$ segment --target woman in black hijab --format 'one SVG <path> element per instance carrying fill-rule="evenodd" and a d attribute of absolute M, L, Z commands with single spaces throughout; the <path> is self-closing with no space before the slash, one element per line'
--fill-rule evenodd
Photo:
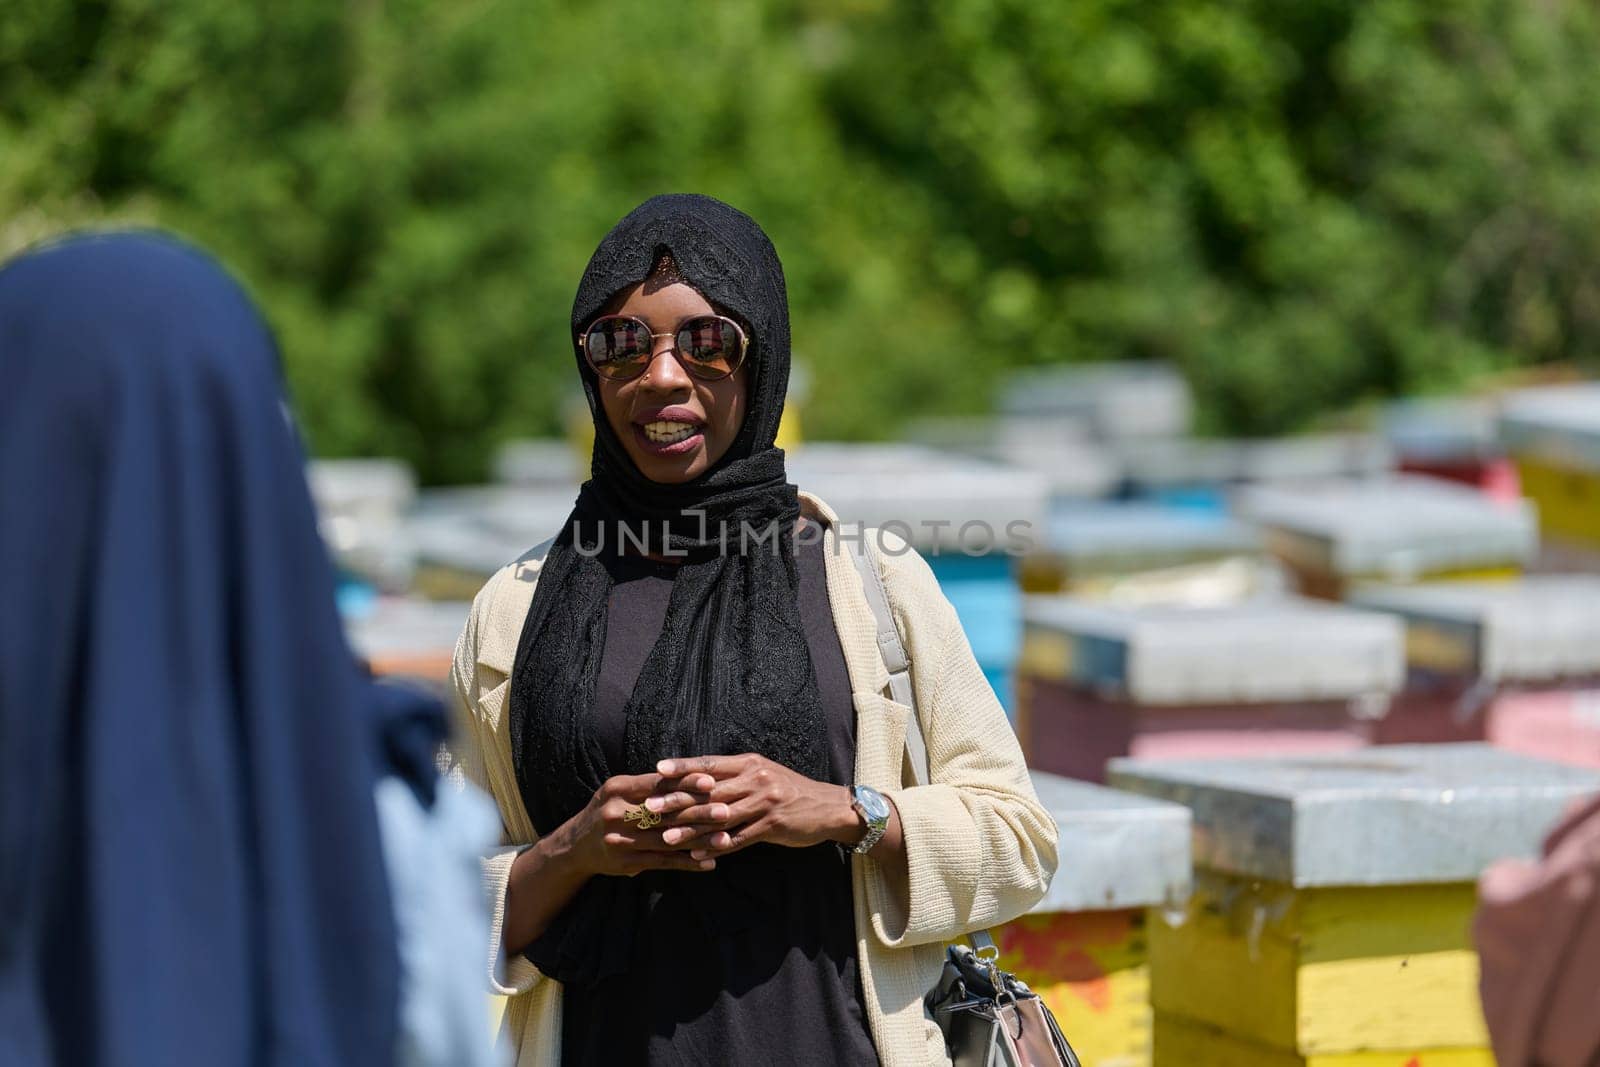
<path fill-rule="evenodd" d="M 582 812 L 613 775 L 652 776 L 663 757 L 755 753 L 797 786 L 791 808 L 813 807 L 808 845 L 858 824 L 843 786 L 851 767 L 830 767 L 829 734 L 802 613 L 795 541 L 800 503 L 775 443 L 789 372 L 789 328 L 783 275 L 771 243 L 750 218 L 708 197 L 672 196 L 651 200 L 624 219 L 598 248 L 579 286 L 571 319 L 596 430 L 592 475 L 546 561 L 521 638 L 511 693 L 511 726 L 518 781 L 536 827 L 552 834 Z M 787 849 L 768 843 L 720 861 L 663 849 L 662 868 L 637 878 L 593 877 L 526 947 L 529 960 L 566 983 L 563 1062 L 745 1062 L 766 1054 L 837 1063 L 874 1060 L 854 977 L 848 869 L 835 848 Z M 650 988 L 661 1013 L 615 1018 L 616 997 Z M 632 319 L 649 327 L 648 355 L 629 363 Z M 772 539 L 758 548 L 730 543 L 747 528 Z M 833 827 L 821 822 L 831 809 L 816 798 L 831 783 Z M 615 550 L 642 542 L 659 560 Z M 625 619 L 610 621 L 622 584 Z M 703 965 L 685 972 L 684 954 L 696 954 Z"/>
<path fill-rule="evenodd" d="M 507 846 L 485 863 L 496 906 L 491 955 L 496 988 L 506 994 L 519 1064 L 926 1063 L 944 1058 L 942 1040 L 921 1011 L 921 998 L 940 970 L 940 941 L 1024 910 L 1041 895 L 1054 849 L 1054 825 L 1035 799 L 1014 737 L 926 563 L 915 557 L 879 563 L 891 602 L 901 610 L 926 716 L 932 785 L 900 790 L 908 709 L 885 699 L 873 617 L 852 562 L 826 554 L 838 537 L 825 505 L 789 484 L 776 438 L 789 372 L 789 322 L 783 274 L 772 245 L 751 218 L 709 197 L 671 194 L 646 201 L 608 233 L 585 270 L 570 317 L 575 354 L 595 425 L 592 473 L 560 535 L 499 572 L 480 593 L 455 655 L 454 682 L 467 739 L 458 753 L 466 773 L 496 797 Z M 913 857 L 907 826 L 923 841 Z"/>
<path fill-rule="evenodd" d="M 375 694 L 350 656 L 335 613 L 331 575 L 303 475 L 303 455 L 286 413 L 274 341 L 244 293 L 210 258 L 158 235 L 120 234 L 74 238 L 23 256 L 0 271 L 0 798 L 0 1064 L 350 1065 L 392 1062 L 396 1051 L 399 957 L 373 799 L 374 782 L 385 771 L 431 793 L 443 709 L 398 691 Z"/>

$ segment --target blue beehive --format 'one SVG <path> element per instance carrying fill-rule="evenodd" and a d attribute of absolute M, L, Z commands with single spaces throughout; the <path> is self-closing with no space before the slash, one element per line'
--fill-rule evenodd
<path fill-rule="evenodd" d="M 969 639 L 975 657 L 1009 714 L 1011 708 L 1012 670 L 1020 648 L 1021 626 L 1021 592 L 1013 573 L 1012 560 L 1006 556 L 935 555 L 927 559 L 945 594 L 955 608 Z"/>
<path fill-rule="evenodd" d="M 1393 469 L 1392 449 L 1381 438 L 1359 434 L 1326 434 L 1256 440 L 1241 440 L 1177 438 L 1130 442 L 1118 448 L 1118 459 L 1122 466 L 1124 496 L 1174 506 L 1226 510 L 1230 488 L 1248 484 L 1293 482 L 1307 479 L 1340 477 L 1373 478 Z"/>

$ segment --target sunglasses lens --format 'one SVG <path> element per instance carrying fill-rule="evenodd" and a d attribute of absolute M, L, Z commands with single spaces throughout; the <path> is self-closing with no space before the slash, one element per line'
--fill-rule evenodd
<path fill-rule="evenodd" d="M 599 320 L 591 326 L 584 339 L 585 355 L 597 373 L 607 378 L 628 378 L 637 375 L 650 359 L 652 343 L 649 328 L 642 321 L 626 318 L 613 318 Z"/>
<path fill-rule="evenodd" d="M 708 316 L 689 320 L 680 327 L 676 339 L 678 350 L 687 368 L 699 376 L 709 378 L 725 377 L 735 371 L 740 355 L 741 340 L 738 329 L 730 320 L 716 316 Z"/>

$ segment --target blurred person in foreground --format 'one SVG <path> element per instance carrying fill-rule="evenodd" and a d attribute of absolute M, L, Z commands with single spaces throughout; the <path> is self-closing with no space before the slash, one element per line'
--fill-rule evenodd
<path fill-rule="evenodd" d="M 873 614 L 835 514 L 787 481 L 783 452 L 774 446 L 789 374 L 789 312 L 779 257 L 753 219 L 707 196 L 675 195 L 651 198 L 613 228 L 588 263 L 573 304 L 571 342 L 596 429 L 591 473 L 563 530 L 496 574 L 478 596 L 453 664 L 467 773 L 491 790 L 504 822 L 505 847 L 485 861 L 496 915 L 488 954 L 494 988 L 510 997 L 508 1024 L 520 1064 L 946 1063 L 942 1034 L 924 1013 L 923 997 L 941 973 L 947 940 L 1023 913 L 1042 896 L 1056 863 L 1056 823 L 1037 800 L 1015 736 L 930 568 L 900 539 L 866 536 L 908 649 L 932 784 L 903 786 L 908 708 L 887 698 Z"/>
<path fill-rule="evenodd" d="M 1546 838 L 1540 861 L 1506 860 L 1489 868 L 1479 882 L 1480 905 L 1474 931 L 1480 958 L 1483 1007 L 1500 1067 L 1592 1067 L 1600 1062 L 1600 795 L 1574 805 Z"/>
<path fill-rule="evenodd" d="M 418 899 L 450 897 L 447 881 L 416 879 L 415 858 L 447 859 L 427 830 L 444 711 L 421 695 L 372 685 L 351 659 L 335 612 L 330 567 L 317 531 L 272 337 L 244 293 L 212 260 L 184 244 L 150 233 L 75 237 L 24 255 L 0 270 L 0 790 L 0 1064 L 30 1065 L 332 1065 L 484 1061 L 481 998 L 465 1001 L 470 1017 L 452 1028 L 436 990 L 430 1003 L 406 966 L 424 958 L 460 974 L 406 923 Z M 474 929 L 459 906 L 443 920 L 457 940 Z"/>

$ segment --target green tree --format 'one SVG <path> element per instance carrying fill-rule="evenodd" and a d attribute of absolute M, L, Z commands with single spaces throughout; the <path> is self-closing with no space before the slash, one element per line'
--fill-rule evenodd
<path fill-rule="evenodd" d="M 1592 354 L 1600 328 L 1600 189 L 1588 178 L 1600 131 L 1599 15 L 1580 0 L 1393 0 L 1389 4 L 1094 0 L 1051 6 L 1008 0 L 783 0 L 674 6 L 629 0 L 583 7 L 511 0 L 282 0 L 267 6 L 188 0 L 11 0 L 0 24 L 0 253 L 70 225 L 126 220 L 171 226 L 216 250 L 260 297 L 280 335 L 297 401 L 319 452 L 402 454 L 431 481 L 478 478 L 499 439 L 554 430 L 575 384 L 566 332 L 571 293 L 593 244 L 626 209 L 656 191 L 703 190 L 747 209 L 773 234 L 789 274 L 797 356 L 812 370 L 811 436 L 886 436 L 919 412 L 984 410 L 995 379 L 1011 365 L 1149 356 L 1177 361 L 1196 384 L 1207 426 L 1232 432 L 1279 432 L 1353 398 L 1448 385 L 1482 369 Z"/>
<path fill-rule="evenodd" d="M 932 193 L 952 262 L 972 265 L 958 287 L 970 293 L 981 331 L 1024 360 L 1151 357 L 1177 361 L 1197 388 L 1208 425 L 1233 432 L 1279 432 L 1362 395 L 1447 387 L 1491 367 L 1592 355 L 1600 338 L 1595 281 L 1600 258 L 1600 202 L 1590 175 L 1600 131 L 1600 28 L 1593 5 L 1565 0 L 1533 5 L 1510 0 L 1400 0 L 1375 6 L 1323 0 L 1288 5 L 1207 0 L 1092 0 L 1064 7 L 1005 0 L 956 0 L 884 6 L 873 18 L 852 66 L 831 87 L 854 149 L 891 161 L 892 177 Z M 889 64 L 879 60 L 892 41 L 916 42 Z"/>

